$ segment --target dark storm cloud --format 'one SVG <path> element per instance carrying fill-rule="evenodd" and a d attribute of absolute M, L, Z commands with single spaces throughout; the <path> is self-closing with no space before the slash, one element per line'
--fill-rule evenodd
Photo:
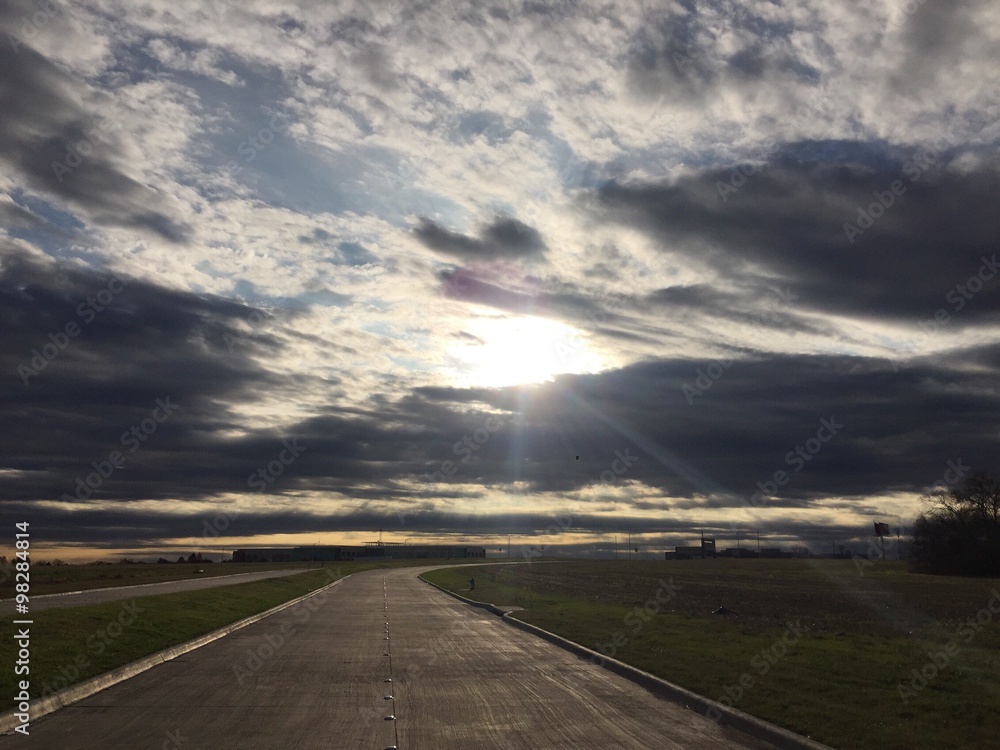
<path fill-rule="evenodd" d="M 790 287 L 806 307 L 856 316 L 878 315 L 921 322 L 943 308 L 964 324 L 994 320 L 1000 305 L 1000 281 L 995 270 L 995 239 L 1000 231 L 1000 215 L 994 210 L 992 197 L 1000 191 L 1000 174 L 996 157 L 981 153 L 982 166 L 961 171 L 941 167 L 954 153 L 944 142 L 938 146 L 897 152 L 875 164 L 832 164 L 777 156 L 729 193 L 735 170 L 712 169 L 679 178 L 675 183 L 607 183 L 598 193 L 595 210 L 613 220 L 644 227 L 673 251 L 710 265 L 739 283 L 776 277 L 778 285 Z M 977 275 L 972 295 L 959 289 Z"/>
<path fill-rule="evenodd" d="M 636 479 L 681 499 L 709 496 L 714 507 L 738 507 L 778 470 L 791 476 L 772 507 L 822 507 L 829 496 L 863 497 L 888 491 L 920 491 L 939 479 L 952 459 L 986 470 L 995 463 L 995 428 L 1000 402 L 990 391 L 997 369 L 972 369 L 967 362 L 993 362 L 995 348 L 958 352 L 950 361 L 929 361 L 898 370 L 889 363 L 849 357 L 781 356 L 762 361 L 737 360 L 700 384 L 702 393 L 689 399 L 684 387 L 699 387 L 700 372 L 715 372 L 711 362 L 681 360 L 649 362 L 598 375 L 560 377 L 554 384 L 508 389 L 422 389 L 373 413 L 359 413 L 350 421 L 336 414 L 303 422 L 294 432 L 316 449 L 295 470 L 301 486 L 330 489 L 374 499 L 420 502 L 422 497 L 444 495 L 433 483 L 500 486 L 520 479 L 537 491 L 569 491 L 607 482 L 617 452 L 638 457 L 612 484 Z M 815 449 L 817 433 L 823 448 Z"/>
<path fill-rule="evenodd" d="M 172 241 L 182 241 L 188 233 L 188 227 L 171 214 L 160 195 L 126 174 L 125 160 L 118 141 L 117 123 L 97 118 L 80 103 L 88 97 L 89 85 L 44 57 L 18 36 L 24 21 L 36 10 L 31 3 L 19 3 L 0 11 L 0 33 L 5 41 L 0 47 L 0 109 L 4 114 L 0 122 L 0 161 L 6 165 L 14 179 L 23 180 L 26 186 L 62 198 L 83 209 L 98 223 L 148 230 Z"/>
<path fill-rule="evenodd" d="M 1000 401 L 995 394 L 1000 347 L 969 348 L 897 370 L 888 363 L 848 357 L 781 356 L 722 364 L 691 360 L 651 361 L 596 375 L 566 376 L 539 386 L 497 389 L 419 388 L 398 399 L 375 395 L 370 403 L 325 411 L 277 433 L 237 420 L 231 407 L 291 383 L 255 364 L 260 356 L 280 360 L 281 348 L 262 326 L 248 333 L 242 324 L 255 311 L 234 302 L 172 291 L 132 279 L 89 321 L 78 311 L 112 287 L 109 276 L 43 262 L 10 250 L 0 269 L 0 319 L 6 340 L 0 359 L 0 455 L 4 455 L 4 516 L 75 491 L 76 480 L 123 446 L 120 435 L 150 416 L 159 400 L 169 399 L 178 407 L 108 480 L 80 504 L 72 526 L 42 507 L 34 514 L 52 541 L 126 545 L 201 533 L 204 518 L 185 509 L 184 501 L 262 490 L 283 498 L 281 511 L 243 513 L 229 534 L 360 530 L 381 527 L 432 533 L 532 533 L 553 525 L 551 513 L 509 515 L 488 506 L 462 515 L 447 508 L 450 499 L 474 506 L 483 492 L 523 481 L 526 491 L 569 492 L 592 486 L 592 507 L 573 514 L 574 529 L 604 532 L 631 527 L 676 536 L 687 528 L 670 518 L 671 507 L 743 508 L 757 488 L 783 470 L 790 478 L 767 504 L 778 515 L 769 532 L 795 535 L 802 524 L 782 511 L 827 506 L 833 496 L 857 500 L 889 490 L 920 491 L 941 478 L 950 460 L 978 469 L 994 469 Z M 662 522 L 625 521 L 601 514 L 605 495 L 633 479 L 664 492 Z M 72 320 L 82 330 L 26 385 L 19 370 Z M 341 494 L 365 510 L 332 507 L 327 514 L 295 510 L 294 497 L 300 492 Z M 253 488 L 248 477 L 278 459 L 285 440 L 303 449 L 275 481 Z M 162 500 L 162 510 L 134 512 L 129 500 Z M 94 501 L 114 501 L 114 510 L 87 508 Z"/>
<path fill-rule="evenodd" d="M 248 330 L 241 322 L 259 313 L 235 302 L 170 290 L 145 282 L 42 262 L 7 246 L 0 268 L 0 315 L 5 343 L 0 355 L 0 421 L 5 469 L 24 472 L 3 484 L 0 497 L 10 499 L 52 499 L 73 492 L 77 478 L 92 471 L 91 461 L 104 461 L 113 449 L 128 454 L 128 462 L 94 493 L 94 498 L 198 497 L 227 485 L 236 490 L 246 487 L 246 462 L 273 453 L 277 442 L 260 433 L 242 441 L 225 440 L 219 435 L 243 425 L 229 412 L 232 404 L 256 399 L 261 390 L 280 382 L 253 362 L 252 356 L 276 356 L 280 349 L 266 330 Z M 152 415 L 160 399 L 180 406 L 131 454 L 120 436 Z"/>
<path fill-rule="evenodd" d="M 480 260 L 504 258 L 518 258 L 541 255 L 545 249 L 545 243 L 537 230 L 515 219 L 508 217 L 496 217 L 492 222 L 482 228 L 479 239 L 449 231 L 427 218 L 423 218 L 419 227 L 414 230 L 416 237 L 426 246 L 439 252 L 469 260 Z"/>

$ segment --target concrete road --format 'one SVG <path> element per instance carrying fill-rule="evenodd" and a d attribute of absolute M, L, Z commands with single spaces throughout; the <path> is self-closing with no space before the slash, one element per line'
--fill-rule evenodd
<path fill-rule="evenodd" d="M 361 572 L 320 595 L 32 723 L 30 739 L 16 735 L 0 736 L 0 748 L 175 750 L 224 747 L 251 750 L 354 748 L 451 749 L 651 748 L 685 750 L 771 747 L 732 734 L 694 713 L 657 698 L 632 683 L 508 625 L 495 616 L 463 604 L 416 579 L 416 568 Z"/>
<path fill-rule="evenodd" d="M 32 612 L 55 608 L 63 608 L 83 606 L 144 596 L 151 596 L 223 586 L 232 585 L 307 572 L 310 568 L 292 570 L 275 570 L 219 576 L 202 577 L 164 582 L 87 590 L 54 594 L 31 596 L 29 605 Z M 0 617 L 14 617 L 14 599 L 2 599 L 0 603 Z"/>

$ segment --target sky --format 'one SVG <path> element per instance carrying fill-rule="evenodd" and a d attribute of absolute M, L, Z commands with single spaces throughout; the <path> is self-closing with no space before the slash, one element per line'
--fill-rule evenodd
<path fill-rule="evenodd" d="M 566 2 L 56 2 L 17 0 L 0 6 L 0 500 L 5 528 L 28 521 L 36 554 L 72 559 L 375 540 L 468 543 L 606 553 L 625 538 L 649 554 L 711 534 L 722 549 L 759 532 L 764 546 L 866 549 L 876 520 L 905 532 L 932 492 L 976 471 L 996 471 L 1000 439 L 1000 211 L 1000 6 L 985 0 Z"/>

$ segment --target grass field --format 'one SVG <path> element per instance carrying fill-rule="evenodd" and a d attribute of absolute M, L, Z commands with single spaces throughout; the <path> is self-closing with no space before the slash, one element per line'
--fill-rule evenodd
<path fill-rule="evenodd" d="M 48 566 L 32 565 L 30 571 L 31 595 L 40 595 L 98 588 L 164 582 L 196 577 L 206 577 L 285 569 L 289 570 L 319 567 L 319 563 L 306 562 L 302 563 L 217 563 L 169 564 L 165 565 L 149 564 L 70 565 Z M 14 597 L 15 573 L 11 569 L 9 576 L 0 580 L 0 599 Z"/>
<path fill-rule="evenodd" d="M 965 579 L 909 574 L 900 563 L 883 563 L 860 570 L 849 560 L 719 560 L 540 563 L 431 571 L 423 577 L 464 595 L 501 606 L 523 607 L 515 616 L 721 702 L 843 750 L 912 750 L 916 748 L 996 748 L 1000 734 L 1000 595 L 1000 580 Z M 476 592 L 469 592 L 469 577 L 475 576 Z M 721 606 L 736 614 L 711 614 Z"/>
<path fill-rule="evenodd" d="M 388 563 L 328 563 L 327 567 L 291 576 L 196 591 L 137 598 L 91 606 L 44 610 L 32 614 L 30 667 L 31 695 L 36 697 L 99 674 L 160 650 L 186 641 L 309 592 L 349 574 L 375 568 L 422 563 L 426 561 Z M 0 664 L 10 665 L 0 671 L 0 696 L 7 696 L 0 704 L 0 711 L 11 709 L 16 677 L 13 671 L 17 650 L 12 634 L 12 626 L 6 625 L 0 644 Z"/>

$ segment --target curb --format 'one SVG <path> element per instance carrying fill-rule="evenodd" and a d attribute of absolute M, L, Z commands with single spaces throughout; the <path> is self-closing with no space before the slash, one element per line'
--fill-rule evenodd
<path fill-rule="evenodd" d="M 68 706 L 127 679 L 203 646 L 268 617 L 339 584 L 354 574 L 352 573 L 315 590 L 267 610 L 222 627 L 186 642 L 169 647 L 105 673 L 96 676 L 39 699 L 30 701 L 29 720 L 34 721 L 61 708 Z M 17 718 L 19 712 L 15 709 L 0 714 L 0 735 L 10 735 L 21 722 Z"/>
<path fill-rule="evenodd" d="M 531 624 L 512 617 L 510 613 L 489 603 L 478 602 L 462 596 L 421 577 L 422 581 L 465 603 L 500 616 L 503 621 L 516 628 L 547 641 L 577 656 L 627 679 L 652 692 L 660 698 L 666 699 L 702 714 L 705 718 L 733 728 L 755 738 L 771 743 L 780 750 L 831 750 L 835 749 L 698 694 L 618 660 L 607 657 L 593 650 Z"/>
<path fill-rule="evenodd" d="M 425 579 L 420 575 L 417 576 L 421 581 L 467 604 L 477 608 L 484 609 L 500 617 L 505 617 L 507 612 L 499 608 L 492 604 L 477 601 L 464 597 L 441 586 Z"/>
<path fill-rule="evenodd" d="M 245 573 L 228 574 L 219 576 L 210 576 L 199 578 L 187 578 L 128 585 L 124 586 L 110 586 L 97 588 L 37 595 L 32 595 L 30 600 L 76 595 L 86 593 L 123 590 L 189 581 L 215 580 L 249 574 Z M 287 575 L 293 575 L 318 568 L 307 568 L 290 571 Z M 0 605 L 10 602 L 14 602 L 16 597 L 0 599 Z M 250 575 L 256 571 L 249 571 Z"/>

